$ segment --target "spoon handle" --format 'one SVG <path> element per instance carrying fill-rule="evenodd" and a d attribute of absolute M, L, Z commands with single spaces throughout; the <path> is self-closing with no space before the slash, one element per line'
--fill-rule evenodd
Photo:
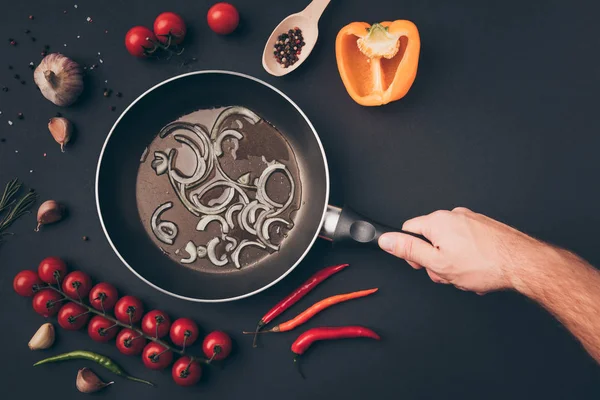
<path fill-rule="evenodd" d="M 314 19 L 317 23 L 330 1 L 331 0 L 313 0 L 304 10 L 302 13 L 309 19 Z"/>

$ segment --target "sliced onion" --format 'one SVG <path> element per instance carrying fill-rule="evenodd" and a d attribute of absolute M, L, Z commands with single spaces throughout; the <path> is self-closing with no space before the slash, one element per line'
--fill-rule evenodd
<path fill-rule="evenodd" d="M 284 219 L 280 218 L 267 218 L 262 225 L 261 232 L 262 230 L 262 235 L 266 240 L 270 240 L 269 229 L 270 225 L 273 223 L 280 223 L 285 224 L 288 229 L 291 229 L 292 225 L 292 224 Z"/>
<path fill-rule="evenodd" d="M 205 246 L 198 246 L 196 250 L 197 250 L 197 254 L 198 258 L 203 258 L 207 256 L 207 247 Z"/>
<path fill-rule="evenodd" d="M 151 166 L 155 171 L 156 175 L 160 176 L 161 175 L 165 173 L 168 169 L 168 163 L 169 165 L 168 157 L 165 153 L 160 151 L 156 151 L 155 153 L 154 151 L 154 158 L 152 162 L 151 161 Z"/>
<path fill-rule="evenodd" d="M 228 262 L 227 255 L 223 255 L 220 260 L 216 257 L 216 247 L 221 241 L 219 237 L 216 237 L 212 239 L 207 243 L 207 251 L 208 257 L 211 263 L 216 266 L 225 266 Z"/>
<path fill-rule="evenodd" d="M 181 259 L 180 262 L 184 264 L 189 264 L 195 262 L 197 258 L 197 248 L 195 244 L 191 241 L 190 241 L 186 244 L 185 251 L 189 254 L 189 258 Z"/>
<path fill-rule="evenodd" d="M 225 218 L 227 222 L 231 229 L 235 227 L 233 219 L 233 213 L 237 211 L 241 211 L 243 209 L 244 205 L 245 204 L 238 203 L 233 205 L 228 208 L 226 213 Z"/>
<path fill-rule="evenodd" d="M 218 198 L 214 198 L 208 201 L 207 205 L 212 207 L 212 206 L 226 202 L 228 197 L 230 196 L 230 192 L 234 191 L 231 187 L 227 187 Z"/>
<path fill-rule="evenodd" d="M 222 146 L 222 142 L 226 137 L 230 136 L 234 137 L 239 140 L 243 138 L 242 134 L 236 130 L 232 129 L 227 129 L 220 133 L 214 145 L 214 148 L 216 156 L 221 156 L 223 153 Z"/>
<path fill-rule="evenodd" d="M 266 212 L 262 212 L 258 217 L 255 226 L 256 234 L 261 242 L 268 247 L 276 251 L 279 250 L 279 246 L 272 243 L 263 235 L 263 226 L 267 218 L 271 216 Z"/>
<path fill-rule="evenodd" d="M 225 249 L 228 253 L 229 252 L 234 249 L 237 245 L 238 242 L 237 239 L 233 238 L 234 237 L 225 236 L 225 240 L 229 242 L 231 242 L 226 245 Z"/>
<path fill-rule="evenodd" d="M 172 245 L 178 233 L 178 228 L 176 224 L 170 221 L 162 221 L 158 222 L 160 217 L 163 212 L 173 207 L 173 202 L 166 202 L 158 207 L 154 212 L 151 219 L 151 227 L 153 232 L 157 239 L 166 244 Z"/>
<path fill-rule="evenodd" d="M 258 123 L 261 119 L 257 114 L 246 108 L 238 106 L 234 106 L 229 108 L 225 110 L 219 115 L 212 128 L 210 136 L 211 140 L 215 140 L 218 136 L 221 131 L 221 126 L 229 117 L 237 114 L 245 118 L 254 124 Z"/>
<path fill-rule="evenodd" d="M 191 148 L 194 153 L 196 160 L 196 165 L 194 173 L 190 176 L 185 176 L 181 175 L 179 171 L 175 169 L 170 170 L 170 174 L 172 175 L 174 180 L 182 184 L 187 185 L 194 183 L 201 180 L 204 176 L 207 171 L 207 167 L 206 163 L 202 157 L 201 150 L 197 143 L 192 140 L 186 136 L 182 135 L 174 135 L 175 140 L 186 145 Z"/>
<path fill-rule="evenodd" d="M 143 152 L 140 158 L 140 162 L 143 163 L 145 162 L 149 151 L 148 147 L 146 147 Z"/>
<path fill-rule="evenodd" d="M 222 232 L 225 234 L 229 232 L 229 226 L 226 220 L 222 216 L 218 215 L 206 215 L 201 218 L 196 227 L 196 230 L 201 231 L 205 231 L 208 224 L 214 221 L 218 221 L 220 223 Z"/>
<path fill-rule="evenodd" d="M 201 188 L 198 193 L 192 193 L 192 201 L 195 207 L 200 213 L 205 214 L 214 215 L 219 214 L 226 210 L 228 205 L 233 200 L 236 190 L 247 203 L 249 200 L 243 189 L 233 182 L 221 180 L 217 180 Z M 200 200 L 204 195 L 212 189 L 220 186 L 225 186 L 234 189 L 229 194 L 223 203 L 211 207 L 203 205 Z"/>
<path fill-rule="evenodd" d="M 258 179 L 257 186 L 257 192 L 256 197 L 261 203 L 265 203 L 279 209 L 271 216 L 276 216 L 280 214 L 289 207 L 293 200 L 295 191 L 295 184 L 293 179 L 286 166 L 279 163 L 273 163 L 266 168 Z M 290 191 L 289 196 L 285 204 L 278 203 L 271 199 L 266 192 L 266 184 L 269 178 L 274 172 L 279 170 L 282 171 L 287 177 L 290 183 Z"/>
<path fill-rule="evenodd" d="M 243 240 L 233 253 L 232 255 L 232 259 L 237 269 L 241 269 L 240 260 L 239 262 L 240 253 L 242 249 L 248 246 L 254 246 L 258 247 L 262 249 L 265 249 L 265 245 L 261 244 L 263 243 L 253 241 Z"/>

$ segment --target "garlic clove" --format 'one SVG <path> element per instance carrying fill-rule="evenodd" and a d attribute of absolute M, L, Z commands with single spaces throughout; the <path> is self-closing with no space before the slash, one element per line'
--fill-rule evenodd
<path fill-rule="evenodd" d="M 102 389 L 114 383 L 113 381 L 106 383 L 101 380 L 91 369 L 87 368 L 83 368 L 78 371 L 76 382 L 76 386 L 79 391 L 83 393 L 93 393 Z"/>
<path fill-rule="evenodd" d="M 64 206 L 53 200 L 48 200 L 41 204 L 38 210 L 37 215 L 37 222 L 38 224 L 35 230 L 36 232 L 39 231 L 41 226 L 44 225 L 54 223 L 60 221 L 64 217 L 65 211 Z"/>
<path fill-rule="evenodd" d="M 83 82 L 83 72 L 80 66 L 76 62 L 61 54 L 57 53 L 53 53 L 46 56 L 40 63 L 34 72 L 34 80 L 44 97 L 56 105 L 61 106 L 67 106 L 75 102 L 82 92 L 84 87 Z"/>
<path fill-rule="evenodd" d="M 64 146 L 70 141 L 73 130 L 73 124 L 67 119 L 63 117 L 55 117 L 50 119 L 48 124 L 48 128 L 55 141 L 61 146 L 61 151 L 64 152 Z"/>
<path fill-rule="evenodd" d="M 38 329 L 29 342 L 28 345 L 31 350 L 41 350 L 50 348 L 53 344 L 55 340 L 55 331 L 54 326 L 50 323 L 45 323 Z"/>

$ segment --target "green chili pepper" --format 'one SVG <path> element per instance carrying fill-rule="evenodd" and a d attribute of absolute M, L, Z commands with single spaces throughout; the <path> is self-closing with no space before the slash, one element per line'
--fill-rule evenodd
<path fill-rule="evenodd" d="M 122 368 L 109 358 L 105 356 L 93 352 L 79 350 L 61 354 L 38 361 L 33 366 L 43 365 L 42 364 L 58 362 L 77 359 L 81 359 L 93 361 L 114 373 L 125 378 L 133 381 L 147 384 L 151 386 L 155 386 L 151 382 L 130 376 Z"/>

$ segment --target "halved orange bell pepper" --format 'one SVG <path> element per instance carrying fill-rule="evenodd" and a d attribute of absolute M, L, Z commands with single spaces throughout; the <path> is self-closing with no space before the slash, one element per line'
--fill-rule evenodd
<path fill-rule="evenodd" d="M 413 22 L 405 20 L 398 20 L 393 22 L 387 21 L 370 25 L 363 22 L 355 22 L 346 26 L 338 33 L 336 41 L 336 55 L 339 72 L 343 82 L 350 96 L 359 104 L 366 106 L 374 106 L 386 104 L 404 97 L 409 90 L 413 83 L 417 72 L 420 48 L 420 39 L 418 30 Z"/>

